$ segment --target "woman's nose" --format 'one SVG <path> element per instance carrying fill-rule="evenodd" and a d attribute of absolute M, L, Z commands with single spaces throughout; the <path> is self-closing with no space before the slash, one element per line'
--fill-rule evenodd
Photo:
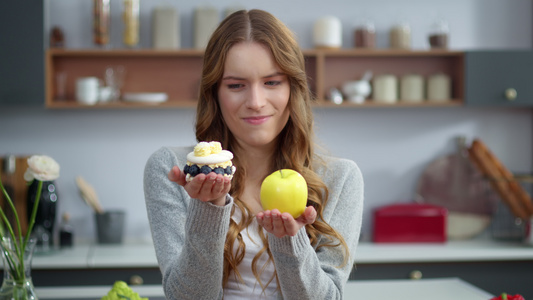
<path fill-rule="evenodd" d="M 252 85 L 249 91 L 248 99 L 247 99 L 246 103 L 246 107 L 250 109 L 257 110 L 263 107 L 266 103 L 265 95 L 263 90 L 260 86 L 256 85 Z"/>

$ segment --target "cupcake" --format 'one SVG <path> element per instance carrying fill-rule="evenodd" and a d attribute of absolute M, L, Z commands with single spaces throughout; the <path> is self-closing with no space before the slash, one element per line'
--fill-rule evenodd
<path fill-rule="evenodd" d="M 212 172 L 223 175 L 232 179 L 234 173 L 236 168 L 232 163 L 233 156 L 232 152 L 222 149 L 220 142 L 213 141 L 211 142 L 200 142 L 194 147 L 194 151 L 189 153 L 187 156 L 187 162 L 183 170 L 186 175 L 186 180 L 189 182 L 197 175 L 202 173 L 207 175 Z"/>

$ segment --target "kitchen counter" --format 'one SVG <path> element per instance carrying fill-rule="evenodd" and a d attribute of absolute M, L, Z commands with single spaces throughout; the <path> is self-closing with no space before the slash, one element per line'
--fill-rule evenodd
<path fill-rule="evenodd" d="M 433 262 L 466 261 L 470 262 L 483 261 L 510 261 L 533 260 L 533 246 L 514 242 L 501 242 L 489 240 L 469 240 L 467 241 L 452 241 L 440 244 L 380 244 L 364 242 L 360 243 L 356 253 L 356 264 L 365 264 L 398 263 L 407 262 Z M 127 242 L 121 245 L 110 245 L 80 244 L 70 249 L 63 249 L 44 254 L 40 252 L 34 256 L 32 269 L 58 269 L 81 268 L 131 268 L 158 267 L 153 245 L 145 240 L 140 242 Z"/>
<path fill-rule="evenodd" d="M 441 278 L 443 279 L 407 280 L 387 280 L 365 281 L 357 282 L 349 281 L 345 289 L 345 299 L 384 299 L 407 300 L 425 300 L 429 299 L 436 300 L 461 299 L 478 300 L 488 300 L 494 296 L 468 283 L 457 278 Z M 37 288 L 36 291 L 40 299 L 45 300 L 76 299 L 80 300 L 99 299 L 109 291 L 111 287 L 101 286 L 94 287 L 67 287 Z M 148 297 L 152 300 L 165 299 L 161 285 L 151 285 L 149 286 L 132 286 L 132 289 L 142 297 Z"/>

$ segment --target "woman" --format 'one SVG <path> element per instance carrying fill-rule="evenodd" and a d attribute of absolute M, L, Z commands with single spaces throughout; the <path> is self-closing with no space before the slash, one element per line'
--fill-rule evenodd
<path fill-rule="evenodd" d="M 185 165 L 187 155 L 193 148 L 161 148 L 152 155 L 146 165 L 144 181 L 146 204 L 158 261 L 163 275 L 163 288 L 168 299 L 342 299 L 344 286 L 352 268 L 360 231 L 363 201 L 363 180 L 359 169 L 353 161 L 315 154 L 313 142 L 313 117 L 303 55 L 290 31 L 276 18 L 263 10 L 238 11 L 224 20 L 213 34 L 205 51 L 200 97 L 197 108 L 196 135 L 198 141 L 221 141 L 223 148 L 234 152 L 233 162 L 237 170 L 232 180 L 214 173 L 197 175 L 190 183 L 186 183 L 185 176 L 180 168 Z M 308 206 L 300 217 L 295 219 L 289 214 L 277 210 L 263 211 L 259 197 L 262 180 L 274 171 L 283 168 L 294 169 L 305 177 L 308 185 Z"/>

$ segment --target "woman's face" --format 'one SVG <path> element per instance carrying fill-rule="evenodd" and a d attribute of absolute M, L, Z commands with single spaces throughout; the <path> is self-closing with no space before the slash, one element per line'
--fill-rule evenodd
<path fill-rule="evenodd" d="M 244 42 L 233 45 L 228 53 L 225 64 L 223 76 L 218 91 L 218 99 L 223 117 L 229 129 L 240 144 L 257 147 L 272 144 L 286 124 L 289 118 L 288 102 L 290 94 L 290 86 L 288 76 L 283 74 L 275 62 L 269 49 L 261 44 L 253 42 Z"/>

